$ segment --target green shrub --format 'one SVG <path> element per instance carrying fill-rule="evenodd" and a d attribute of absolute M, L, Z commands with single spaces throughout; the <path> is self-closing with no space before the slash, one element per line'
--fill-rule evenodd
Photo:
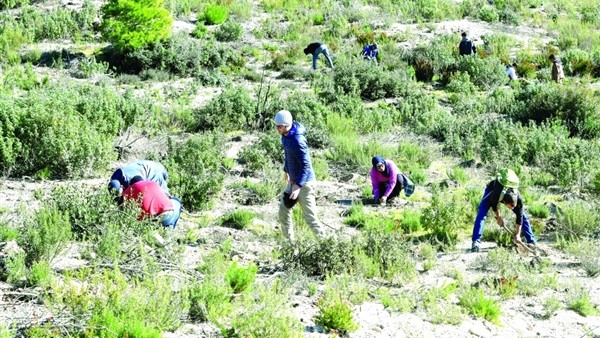
<path fill-rule="evenodd" d="M 482 58 L 475 56 L 469 56 L 467 57 L 460 57 L 458 60 L 457 67 L 458 71 L 467 72 L 470 76 L 472 82 L 478 87 L 483 90 L 489 90 L 505 83 L 506 83 L 506 77 L 505 68 L 501 61 L 494 57 Z"/>
<path fill-rule="evenodd" d="M 420 232 L 423 228 L 421 221 L 421 212 L 417 210 L 404 209 L 401 215 L 400 223 L 403 230 L 407 233 Z"/>
<path fill-rule="evenodd" d="M 214 34 L 215 34 L 215 38 L 219 41 L 227 42 L 238 41 L 241 37 L 243 33 L 243 28 L 241 24 L 237 22 L 233 21 L 228 21 L 218 27 Z"/>
<path fill-rule="evenodd" d="M 234 68 L 243 68 L 238 63 L 243 59 L 230 47 L 225 44 L 209 40 L 197 40 L 185 34 L 179 33 L 162 42 L 157 42 L 145 48 L 141 48 L 125 54 L 109 50 L 105 53 L 105 57 L 112 67 L 121 72 L 132 73 L 139 73 L 145 70 L 162 70 L 178 76 L 189 77 L 197 77 L 204 84 L 221 84 L 225 82 L 221 77 L 217 68 L 224 68 L 228 66 Z"/>
<path fill-rule="evenodd" d="M 218 96 L 214 98 L 205 106 L 199 109 L 195 109 L 194 113 L 197 122 L 193 129 L 196 131 L 201 131 L 220 130 L 224 132 L 239 130 L 244 130 L 248 128 L 253 128 L 267 123 L 267 121 L 256 121 L 256 102 L 250 96 L 245 89 L 229 87 Z"/>
<path fill-rule="evenodd" d="M 495 22 L 499 21 L 499 14 L 494 6 L 492 6 L 486 5 L 488 6 L 483 6 L 479 8 L 478 17 L 480 19 L 487 22 Z"/>
<path fill-rule="evenodd" d="M 447 84 L 450 79 L 451 74 L 456 71 L 457 53 L 456 47 L 457 45 L 456 36 L 452 35 L 443 35 L 432 40 L 429 44 L 419 46 L 412 51 L 406 54 L 405 59 L 415 69 L 415 76 L 417 80 L 428 82 L 436 78 L 444 84 Z"/>
<path fill-rule="evenodd" d="M 515 117 L 523 121 L 533 120 L 539 123 L 546 120 L 553 121 L 562 121 L 572 135 L 576 135 L 586 138 L 593 138 L 600 135 L 600 114 L 598 110 L 598 101 L 591 90 L 585 86 L 576 85 L 556 86 L 550 83 L 525 86 L 518 94 L 517 99 L 521 102 L 520 109 L 515 113 Z"/>
<path fill-rule="evenodd" d="M 17 285 L 21 284 L 25 280 L 27 275 L 26 258 L 26 254 L 23 252 L 15 252 L 10 254 L 3 258 L 3 262 L 0 262 L 0 274 L 3 280 L 10 284 Z"/>
<path fill-rule="evenodd" d="M 136 0 L 110 0 L 102 8 L 103 17 L 101 29 L 105 38 L 112 43 L 114 47 L 121 51 L 131 51 L 145 47 L 157 42 L 166 40 L 171 34 L 172 19 L 168 11 L 163 6 L 164 0 L 155 0 L 143 2 Z"/>
<path fill-rule="evenodd" d="M 583 316 L 597 315 L 600 311 L 592 302 L 588 292 L 579 286 L 570 289 L 568 296 L 567 308 L 572 310 Z"/>
<path fill-rule="evenodd" d="M 344 220 L 344 224 L 354 227 L 358 228 L 365 227 L 367 223 L 372 217 L 366 213 L 362 204 L 354 204 L 347 210 L 347 216 Z"/>
<path fill-rule="evenodd" d="M 219 5 L 214 5 L 210 4 L 205 7 L 204 12 L 204 19 L 206 23 L 210 25 L 214 25 L 224 23 L 227 19 L 229 14 L 227 8 Z"/>
<path fill-rule="evenodd" d="M 571 201 L 568 203 L 561 206 L 561 210 L 558 216 L 560 226 L 558 230 L 559 232 L 568 238 L 579 238 L 592 235 L 599 225 L 599 221 L 597 216 L 598 212 L 596 207 L 582 201 Z"/>
<path fill-rule="evenodd" d="M 231 296 L 232 292 L 230 288 L 221 282 L 214 280 L 206 279 L 199 285 L 196 284 L 189 288 L 190 309 L 189 312 L 190 316 L 193 320 L 217 322 L 221 318 L 230 314 L 233 310 L 233 306 L 231 302 Z"/>
<path fill-rule="evenodd" d="M 277 172 L 272 175 L 267 174 L 265 180 L 257 183 L 245 179 L 241 184 L 232 186 L 232 188 L 244 189 L 248 192 L 241 195 L 245 198 L 241 203 L 245 205 L 254 205 L 267 203 L 273 200 L 280 192 L 282 190 L 279 172 Z"/>
<path fill-rule="evenodd" d="M 459 235 L 461 232 L 471 220 L 468 216 L 468 210 L 466 205 L 465 198 L 462 194 L 454 192 L 441 192 L 435 191 L 432 197 L 430 205 L 424 208 L 422 212 L 421 223 L 425 229 L 429 230 L 429 236 L 434 244 L 438 244 L 443 250 L 453 249 L 459 240 Z"/>
<path fill-rule="evenodd" d="M 559 310 L 562 306 L 561 302 L 555 296 L 551 296 L 547 298 L 543 301 L 544 311 L 542 318 L 547 319 L 548 319 L 555 315 L 557 310 Z"/>
<path fill-rule="evenodd" d="M 495 324 L 500 325 L 499 318 L 501 311 L 500 304 L 491 298 L 486 297 L 483 292 L 483 290 L 472 288 L 470 288 L 459 297 L 459 304 L 469 311 L 472 314 L 477 317 L 483 318 Z"/>
<path fill-rule="evenodd" d="M 55 209 L 40 209 L 32 220 L 27 223 L 26 228 L 21 243 L 25 250 L 27 257 L 26 263 L 29 267 L 35 262 L 44 260 L 48 262 L 64 249 L 65 244 L 69 241 L 72 235 L 71 226 L 69 219 L 69 214 Z"/>
<path fill-rule="evenodd" d="M 397 283 L 402 283 L 410 281 L 417 277 L 417 273 L 414 261 L 409 253 L 408 244 L 405 237 L 400 232 L 391 232 L 387 229 L 375 226 L 376 227 L 368 226 L 357 240 L 359 242 L 354 246 L 359 246 L 370 259 L 375 262 L 376 276 L 380 276 L 390 281 Z"/>
<path fill-rule="evenodd" d="M 473 94 L 477 89 L 475 85 L 471 82 L 469 74 L 466 72 L 458 72 L 452 75 L 451 75 L 449 84 L 447 86 L 447 91 L 454 93 Z"/>
<path fill-rule="evenodd" d="M 204 37 L 207 34 L 208 30 L 203 21 L 198 21 L 196 24 L 196 26 L 192 32 L 191 33 L 192 36 L 199 39 Z"/>
<path fill-rule="evenodd" d="M 254 297 L 246 297 L 240 308 L 233 316 L 231 323 L 231 329 L 227 330 L 223 330 L 223 335 L 228 338 L 241 337 L 283 337 L 298 338 L 303 337 L 303 331 L 304 327 L 294 314 L 291 301 L 288 294 L 279 290 L 278 283 L 274 283 L 277 284 L 270 288 L 259 287 Z"/>
<path fill-rule="evenodd" d="M 371 62 L 364 62 L 364 60 L 353 60 L 349 62 L 338 62 L 336 65 L 336 71 L 332 73 L 333 87 L 340 94 L 346 94 L 359 95 L 362 99 L 374 100 L 399 96 L 406 84 L 404 83 L 407 79 L 407 74 L 399 71 L 387 71 L 383 68 Z"/>
<path fill-rule="evenodd" d="M 290 244 L 284 245 L 281 252 L 281 258 L 285 265 L 290 268 L 298 268 L 309 276 L 325 276 L 329 274 L 341 274 L 351 271 L 353 264 L 353 246 L 350 241 L 331 237 L 319 239 L 315 243 L 310 241 L 300 240 Z"/>
<path fill-rule="evenodd" d="M 532 216 L 535 217 L 542 218 L 546 218 L 549 216 L 550 212 L 549 208 L 545 205 L 543 204 L 531 204 L 528 209 Z"/>
<path fill-rule="evenodd" d="M 168 157 L 164 163 L 169 173 L 169 186 L 174 196 L 179 196 L 185 208 L 189 210 L 196 210 L 206 208 L 212 205 L 213 199 L 221 191 L 224 178 L 223 174 L 220 170 L 223 148 L 224 144 L 222 135 L 218 134 L 205 133 L 196 135 L 181 144 L 169 140 L 168 151 Z"/>
<path fill-rule="evenodd" d="M 346 301 L 335 291 L 328 289 L 322 298 L 317 301 L 317 306 L 320 312 L 315 317 L 315 322 L 320 325 L 321 325 L 327 330 L 334 330 L 343 333 L 352 332 L 357 330 L 358 326 L 354 321 L 352 315 L 353 313 L 349 303 Z"/>
<path fill-rule="evenodd" d="M 238 261 L 234 261 L 229 267 L 225 275 L 225 279 L 227 283 L 231 288 L 234 293 L 241 293 L 247 290 L 251 287 L 254 282 L 258 268 L 256 265 L 252 264 L 246 267 L 238 267 L 237 262 Z"/>
<path fill-rule="evenodd" d="M 589 53 L 583 50 L 575 49 L 570 49 L 565 52 L 562 58 L 562 63 L 563 61 L 565 75 L 592 75 L 594 72 L 594 67 L 592 59 Z"/>
<path fill-rule="evenodd" d="M 242 230 L 248 227 L 252 222 L 255 217 L 255 213 L 249 210 L 235 210 L 225 215 L 221 218 L 220 223 L 222 226 Z"/>
<path fill-rule="evenodd" d="M 4 0 L 0 1 L 0 10 L 11 9 L 11 8 L 20 7 L 29 4 L 29 0 Z"/>
<path fill-rule="evenodd" d="M 51 280 L 52 282 L 51 267 L 47 261 L 37 261 L 33 263 L 27 276 L 27 284 L 29 285 L 36 286 L 44 288 L 50 285 Z"/>

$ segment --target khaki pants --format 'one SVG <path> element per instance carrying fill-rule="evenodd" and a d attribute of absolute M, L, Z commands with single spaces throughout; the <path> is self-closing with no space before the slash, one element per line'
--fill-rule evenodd
<path fill-rule="evenodd" d="M 309 182 L 301 188 L 297 199 L 299 204 L 302 209 L 303 215 L 306 222 L 317 237 L 322 237 L 323 235 L 322 225 L 318 219 L 316 204 L 313 188 L 314 182 Z M 283 199 L 283 193 L 280 199 L 279 211 L 278 215 L 279 221 L 282 227 L 283 236 L 287 239 L 293 241 L 294 239 L 294 233 L 292 216 L 293 208 L 288 209 L 284 204 Z M 292 191 L 291 185 L 288 185 L 285 191 L 289 193 Z"/>

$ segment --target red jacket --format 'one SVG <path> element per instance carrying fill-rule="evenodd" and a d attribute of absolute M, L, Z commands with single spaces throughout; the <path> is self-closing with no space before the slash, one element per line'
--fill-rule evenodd
<path fill-rule="evenodd" d="M 169 197 L 156 182 L 150 181 L 141 181 L 129 186 L 123 193 L 124 200 L 134 200 L 139 202 L 142 209 L 142 213 L 138 219 L 142 219 L 148 216 L 156 216 L 166 211 L 173 210 L 173 203 Z"/>

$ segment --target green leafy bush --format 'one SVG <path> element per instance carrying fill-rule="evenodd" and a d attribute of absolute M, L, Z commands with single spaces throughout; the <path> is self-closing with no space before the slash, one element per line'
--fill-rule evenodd
<path fill-rule="evenodd" d="M 499 319 L 501 312 L 500 304 L 491 298 L 485 296 L 482 289 L 470 288 L 459 297 L 459 304 L 468 310 L 472 314 L 477 317 L 483 318 L 498 325 L 500 324 Z"/>
<path fill-rule="evenodd" d="M 223 174 L 220 170 L 224 142 L 222 140 L 222 135 L 218 134 L 205 133 L 196 135 L 181 144 L 178 144 L 170 140 L 168 151 L 169 156 L 166 161 L 165 165 L 169 173 L 169 186 L 174 196 L 180 197 L 185 208 L 189 210 L 196 210 L 206 208 L 212 205 L 213 198 L 221 191 L 224 178 Z"/>
<path fill-rule="evenodd" d="M 460 71 L 467 72 L 470 76 L 472 82 L 478 87 L 483 90 L 489 90 L 507 82 L 506 81 L 506 77 L 505 68 L 501 61 L 495 57 L 481 58 L 476 56 L 458 57 L 457 69 Z"/>
<path fill-rule="evenodd" d="M 228 338 L 241 337 L 282 337 L 299 338 L 303 337 L 303 331 L 304 327 L 294 314 L 292 303 L 289 296 L 285 290 L 280 290 L 279 283 L 276 283 L 272 288 L 259 287 L 256 293 L 244 299 L 239 309 L 232 317 L 230 329 L 222 329 L 223 336 Z"/>
<path fill-rule="evenodd" d="M 268 122 L 266 121 L 257 121 L 256 117 L 256 101 L 252 99 L 246 90 L 242 88 L 237 88 L 229 87 L 218 96 L 212 99 L 206 106 L 194 110 L 194 114 L 196 118 L 196 124 L 193 129 L 196 131 L 202 131 L 219 130 L 225 132 L 239 130 L 244 130 L 248 128 L 255 128 Z"/>
<path fill-rule="evenodd" d="M 598 100 L 594 96 L 593 91 L 586 86 L 575 85 L 557 86 L 550 83 L 526 86 L 518 94 L 517 99 L 522 102 L 519 110 L 515 113 L 515 117 L 523 121 L 533 120 L 539 123 L 546 120 L 553 121 L 562 121 L 566 126 L 572 135 L 577 135 L 586 138 L 593 138 L 600 135 L 600 113 L 598 109 Z"/>
<path fill-rule="evenodd" d="M 225 279 L 227 283 L 235 294 L 243 292 L 247 290 L 251 287 L 254 282 L 258 268 L 256 265 L 252 264 L 246 267 L 238 267 L 237 261 L 234 261 L 229 267 L 225 275 Z"/>
<path fill-rule="evenodd" d="M 68 213 L 55 209 L 43 209 L 38 211 L 34 219 L 28 222 L 21 242 L 26 252 L 26 262 L 29 267 L 35 262 L 42 261 L 50 261 L 61 251 L 72 236 L 71 227 Z"/>
<path fill-rule="evenodd" d="M 235 210 L 225 215 L 221 218 L 220 222 L 222 226 L 228 227 L 240 230 L 247 228 L 252 222 L 255 217 L 255 213 L 249 210 Z"/>
<path fill-rule="evenodd" d="M 33 263 L 27 276 L 27 284 L 29 285 L 36 286 L 44 288 L 50 285 L 52 279 L 51 270 L 50 264 L 46 261 L 37 261 Z"/>
<path fill-rule="evenodd" d="M 204 19 L 206 23 L 210 25 L 214 25 L 224 23 L 227 19 L 229 14 L 227 8 L 219 5 L 214 5 L 210 4 L 205 7 L 204 12 Z"/>
<path fill-rule="evenodd" d="M 387 71 L 383 68 L 371 62 L 365 62 L 362 60 L 353 60 L 347 63 L 343 62 L 336 63 L 336 71 L 332 73 L 333 87 L 339 94 L 350 94 L 359 95 L 362 99 L 373 100 L 399 96 L 405 85 L 404 81 L 407 81 L 407 75 L 399 71 Z"/>
<path fill-rule="evenodd" d="M 412 65 L 415 71 L 415 76 L 418 81 L 423 81 L 427 82 L 432 81 L 435 77 L 445 85 L 450 79 L 451 74 L 456 71 L 457 53 L 457 45 L 456 36 L 450 35 L 444 35 L 434 39 L 428 44 L 419 46 L 411 52 L 406 54 L 405 58 L 408 63 Z"/>
<path fill-rule="evenodd" d="M 528 209 L 532 216 L 535 217 L 542 218 L 546 218 L 549 216 L 550 212 L 549 208 L 545 205 L 543 204 L 531 204 Z"/>
<path fill-rule="evenodd" d="M 243 28 L 241 24 L 237 22 L 233 21 L 228 21 L 218 27 L 214 34 L 215 34 L 215 38 L 219 41 L 227 42 L 238 41 L 241 37 L 243 33 Z"/>
<path fill-rule="evenodd" d="M 123 52 L 136 50 L 150 45 L 157 42 L 166 40 L 171 34 L 172 19 L 169 13 L 163 6 L 164 0 L 153 0 L 144 2 L 137 0 L 110 0 L 102 8 L 103 17 L 101 29 L 104 36 L 110 42 L 119 50 Z"/>
<path fill-rule="evenodd" d="M 570 201 L 570 202 L 562 206 L 558 218 L 560 225 L 559 232 L 569 238 L 579 238 L 592 235 L 599 225 L 599 220 L 597 216 L 598 212 L 597 207 L 589 204 L 583 201 Z"/>
<path fill-rule="evenodd" d="M 320 312 L 315 317 L 315 322 L 320 325 L 321 325 L 327 330 L 335 330 L 344 333 L 356 331 L 358 329 L 358 325 L 354 321 L 352 315 L 353 313 L 349 303 L 342 298 L 335 290 L 328 289 L 322 298 L 317 301 L 317 306 Z"/>
<path fill-rule="evenodd" d="M 29 4 L 29 0 L 4 0 L 0 1 L 0 10 L 10 9 L 12 8 L 19 7 Z"/>
<path fill-rule="evenodd" d="M 421 223 L 425 229 L 429 230 L 429 235 L 433 243 L 437 244 L 443 249 L 453 249 L 459 240 L 459 235 L 470 221 L 467 208 L 465 198 L 462 194 L 455 192 L 443 192 L 435 191 L 432 197 L 430 205 L 424 208 L 422 214 Z"/>
<path fill-rule="evenodd" d="M 230 314 L 233 310 L 233 306 L 231 302 L 231 297 L 232 291 L 228 286 L 216 280 L 205 279 L 201 284 L 193 286 L 189 288 L 190 309 L 189 311 L 190 317 L 194 320 L 215 322 L 221 318 Z"/>

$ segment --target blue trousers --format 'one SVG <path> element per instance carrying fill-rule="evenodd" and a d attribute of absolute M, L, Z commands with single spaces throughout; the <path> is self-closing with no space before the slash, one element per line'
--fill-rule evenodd
<path fill-rule="evenodd" d="M 171 200 L 173 204 L 173 210 L 167 213 L 164 218 L 161 219 L 161 224 L 166 227 L 173 229 L 174 229 L 180 217 L 182 208 L 181 202 L 178 198 L 174 197 L 170 197 Z"/>
<path fill-rule="evenodd" d="M 323 54 L 327 60 L 328 63 L 330 68 L 333 68 L 334 66 L 332 61 L 328 50 L 326 45 L 322 44 L 321 46 L 317 48 L 313 56 L 312 64 L 313 70 L 316 70 L 317 66 L 317 61 L 319 54 Z"/>
<path fill-rule="evenodd" d="M 492 189 L 485 188 L 483 196 L 478 208 L 478 212 L 475 220 L 473 232 L 472 237 L 472 241 L 475 242 L 479 241 L 481 239 L 484 229 L 485 220 L 488 212 L 491 207 L 489 202 L 491 195 Z M 521 225 L 521 231 L 524 235 L 526 239 L 527 243 L 535 243 L 536 240 L 534 235 L 529 221 L 527 216 L 524 212 L 523 217 Z"/>

